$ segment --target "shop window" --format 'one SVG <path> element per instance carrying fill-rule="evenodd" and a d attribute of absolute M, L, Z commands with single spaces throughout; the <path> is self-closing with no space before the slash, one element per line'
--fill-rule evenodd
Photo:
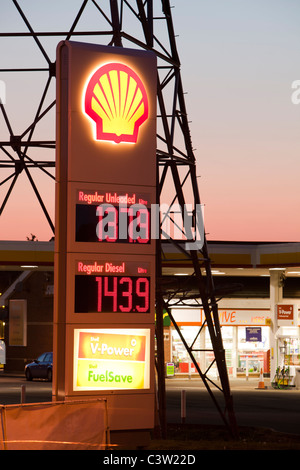
<path fill-rule="evenodd" d="M 279 330 L 277 335 L 278 339 L 278 365 L 283 366 L 300 366 L 300 350 L 299 327 L 281 327 Z"/>
<path fill-rule="evenodd" d="M 257 327 L 260 329 L 261 333 L 261 341 L 256 341 L 252 339 L 251 340 L 247 340 L 247 332 L 246 327 L 242 326 L 238 326 L 238 350 L 245 350 L 254 351 L 260 349 L 264 350 L 268 350 L 270 346 L 269 345 L 269 327 L 265 326 Z"/>
<path fill-rule="evenodd" d="M 269 372 L 269 362 L 267 353 L 270 348 L 269 333 L 269 327 L 265 326 L 258 327 L 257 336 L 249 334 L 249 330 L 247 333 L 247 327 L 239 326 L 238 329 L 238 357 L 237 372 L 243 374 L 259 374 L 262 367 L 264 372 Z"/>
<path fill-rule="evenodd" d="M 175 365 L 175 371 L 181 373 L 197 372 L 195 370 L 194 364 L 191 364 L 191 360 L 189 355 L 185 347 L 182 342 L 180 337 L 176 330 L 172 330 L 172 361 Z M 190 346 L 192 345 L 199 330 L 199 327 L 191 326 L 180 326 L 181 333 L 188 345 Z M 199 364 L 201 369 L 200 358 L 200 353 L 196 351 L 193 354 L 193 355 Z M 193 346 L 196 349 L 200 347 L 200 338 L 199 336 Z"/>
<path fill-rule="evenodd" d="M 223 346 L 225 350 L 225 358 L 228 371 L 230 375 L 232 372 L 233 365 L 232 361 L 233 341 L 234 327 L 230 326 L 222 326 L 221 331 Z M 211 351 L 207 351 L 205 354 L 205 367 L 208 368 L 212 362 L 214 358 L 214 353 Z M 207 350 L 212 349 L 212 345 L 208 329 L 206 327 L 205 342 L 205 347 Z M 210 370 L 210 375 L 215 377 L 218 375 L 217 370 L 216 363 Z"/>

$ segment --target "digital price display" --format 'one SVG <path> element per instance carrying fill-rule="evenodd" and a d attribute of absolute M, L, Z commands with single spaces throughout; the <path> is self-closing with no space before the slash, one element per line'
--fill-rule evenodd
<path fill-rule="evenodd" d="M 94 312 L 105 313 L 134 313 L 150 313 L 150 278 L 138 276 L 109 276 L 101 275 L 102 276 L 93 275 L 87 276 L 75 275 L 75 313 L 90 313 Z"/>
<path fill-rule="evenodd" d="M 128 243 L 147 244 L 151 243 L 150 228 L 151 214 L 148 195 L 126 194 L 112 193 L 99 190 L 95 191 L 86 191 L 80 190 L 77 192 L 76 205 L 76 219 L 75 238 L 76 242 L 89 242 Z"/>
<path fill-rule="evenodd" d="M 115 256 L 110 258 L 93 258 L 82 260 L 75 260 L 75 274 L 74 278 L 75 296 L 75 300 L 74 309 L 75 313 L 150 313 L 151 297 L 151 285 L 150 281 L 151 275 L 151 268 L 149 263 L 144 261 L 134 261 L 128 260 L 118 261 L 118 257 Z"/>
<path fill-rule="evenodd" d="M 150 210 L 146 207 L 130 207 L 114 206 L 106 204 L 95 206 L 82 205 L 76 204 L 76 242 L 107 242 L 150 244 Z"/>

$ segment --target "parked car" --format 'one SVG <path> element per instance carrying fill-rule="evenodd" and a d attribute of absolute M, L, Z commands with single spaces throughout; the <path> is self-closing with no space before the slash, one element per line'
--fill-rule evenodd
<path fill-rule="evenodd" d="M 41 354 L 37 359 L 30 363 L 25 366 L 25 375 L 27 380 L 29 381 L 36 378 L 45 379 L 52 381 L 53 354 L 53 352 L 46 352 Z"/>

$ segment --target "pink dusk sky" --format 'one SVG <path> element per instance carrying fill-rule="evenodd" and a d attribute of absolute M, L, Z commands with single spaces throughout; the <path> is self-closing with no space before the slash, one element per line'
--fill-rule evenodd
<path fill-rule="evenodd" d="M 205 227 L 209 240 L 245 241 L 300 241 L 300 102 L 300 95 L 293 86 L 300 78 L 300 1 L 290 0 L 172 0 L 172 13 L 179 54 L 192 140 L 197 162 L 200 197 L 204 207 Z M 52 233 L 25 174 L 21 174 L 0 219 L 0 240 L 24 240 L 32 233 L 40 240 L 50 240 Z M 41 85 L 31 82 L 30 75 L 25 73 L 17 80 L 13 73 L 0 73 L 0 84 L 5 85 L 5 105 L 15 134 L 22 133 L 31 123 L 47 77 L 42 80 Z M 81 0 L 59 0 L 50 1 L 18 0 L 34 29 L 39 31 L 68 30 L 82 4 Z M 44 59 L 31 39 L 0 39 L 1 68 L 45 66 Z M 10 32 L 27 31 L 26 27 L 11 0 L 1 0 L 0 31 Z M 36 183 L 54 221 L 54 182 L 39 173 Z M 93 28 L 101 29 L 95 22 L 94 9 L 90 5 L 78 29 Z M 53 111 L 47 128 L 41 129 L 37 135 L 49 140 L 55 136 L 55 114 Z M 53 61 L 58 38 L 54 38 L 44 44 Z M 0 114 L 0 140 L 9 140 L 7 129 L 2 114 Z M 1 205 L 9 184 L 2 184 L 0 188 Z M 6 170 L 1 169 L 0 182 L 7 176 Z M 25 106 L 29 96 L 32 107 Z M 40 159 L 36 151 L 31 154 Z M 52 94 L 56 88 L 52 82 Z M 89 13 L 93 22 L 89 24 Z"/>

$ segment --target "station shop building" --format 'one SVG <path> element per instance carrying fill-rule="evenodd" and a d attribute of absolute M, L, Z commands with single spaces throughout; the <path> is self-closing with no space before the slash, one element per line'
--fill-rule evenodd
<path fill-rule="evenodd" d="M 220 242 L 208 241 L 208 247 L 216 291 L 222 293 L 218 298 L 219 315 L 229 377 L 248 376 L 258 376 L 262 367 L 265 376 L 274 377 L 277 367 L 288 367 L 292 386 L 300 370 L 300 331 L 298 310 L 300 306 L 300 243 L 272 243 Z M 0 366 L 6 370 L 23 371 L 25 364 L 44 352 L 52 350 L 53 330 L 54 242 L 36 242 L 1 241 L 0 249 Z M 205 326 L 201 328 L 205 318 L 202 309 L 193 303 L 172 307 L 172 315 L 188 343 L 193 341 L 200 329 L 195 348 L 206 350 L 198 353 L 197 359 L 203 371 L 211 363 L 210 338 Z M 194 370 L 186 350 L 167 314 L 164 319 L 165 362 L 175 364 L 175 374 L 193 374 Z M 183 259 L 183 255 L 168 244 L 164 249 L 163 276 L 179 283 L 187 282 L 185 276 L 193 271 L 190 265 Z M 212 367 L 210 372 L 213 377 L 218 372 Z M 189 285 L 191 291 L 197 288 L 193 285 Z"/>

